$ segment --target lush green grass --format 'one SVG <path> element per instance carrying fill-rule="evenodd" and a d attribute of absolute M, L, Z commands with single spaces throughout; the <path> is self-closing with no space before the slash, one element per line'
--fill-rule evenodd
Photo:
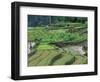
<path fill-rule="evenodd" d="M 46 31 L 45 27 L 44 29 L 42 28 L 40 28 L 36 29 L 38 28 L 34 28 L 30 31 L 28 31 L 28 39 L 29 41 L 33 41 L 40 40 L 40 42 L 45 43 L 55 42 L 62 41 L 81 41 L 86 39 L 88 37 L 85 35 L 81 35 L 80 33 L 76 32 L 74 33 L 66 32 L 66 30 L 62 29 L 56 30 L 52 30 Z"/>
<path fill-rule="evenodd" d="M 37 46 L 37 50 L 43 50 L 48 49 L 46 50 L 51 49 L 55 49 L 55 46 L 46 44 L 41 44 Z"/>

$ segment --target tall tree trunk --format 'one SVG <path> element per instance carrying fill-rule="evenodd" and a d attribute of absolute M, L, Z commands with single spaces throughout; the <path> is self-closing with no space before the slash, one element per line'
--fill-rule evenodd
<path fill-rule="evenodd" d="M 51 15 L 49 18 L 49 25 L 51 25 Z"/>

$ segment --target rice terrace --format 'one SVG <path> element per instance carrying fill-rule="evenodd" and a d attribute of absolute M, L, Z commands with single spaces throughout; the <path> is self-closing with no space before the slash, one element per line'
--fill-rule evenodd
<path fill-rule="evenodd" d="M 55 16 L 37 15 L 28 15 L 27 18 L 28 18 L 27 33 L 28 40 L 27 41 L 27 53 L 28 61 L 27 65 L 30 67 L 31 66 L 46 66 L 63 65 L 73 65 L 84 64 L 88 64 L 88 52 L 87 54 L 88 48 L 87 44 L 88 40 L 88 37 L 87 39 L 88 33 L 88 21 L 87 17 L 80 17 L 62 16 Z"/>

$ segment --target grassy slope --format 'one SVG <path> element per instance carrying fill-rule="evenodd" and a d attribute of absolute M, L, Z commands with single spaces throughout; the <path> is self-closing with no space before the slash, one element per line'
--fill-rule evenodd
<path fill-rule="evenodd" d="M 43 51 L 39 51 L 29 58 L 28 65 L 29 66 L 41 66 L 56 65 L 63 65 L 78 64 L 86 64 L 87 62 L 87 57 L 85 56 L 75 55 L 71 55 L 73 54 L 68 52 L 67 54 L 67 52 L 65 53 L 62 52 L 57 50 L 41 50 Z"/>
<path fill-rule="evenodd" d="M 86 39 L 87 37 L 86 35 L 82 35 L 78 34 L 81 32 L 77 33 L 70 33 L 66 31 L 68 31 L 67 29 L 53 30 L 47 30 L 44 28 L 36 27 L 38 28 L 34 28 L 33 30 L 33 28 L 28 30 L 28 40 L 34 41 L 34 40 L 38 38 L 38 39 L 42 38 L 42 42 L 37 48 L 37 52 L 30 57 L 28 59 L 28 66 L 39 66 L 54 65 L 63 65 L 68 64 L 66 65 L 73 64 L 83 64 L 87 63 L 87 57 L 82 56 L 78 55 L 71 55 L 75 53 L 73 52 L 70 53 L 72 54 L 68 53 L 65 53 L 63 54 L 58 51 L 55 50 L 56 47 L 54 46 L 48 45 L 48 41 L 49 42 L 68 40 L 78 41 Z M 69 50 L 72 51 L 73 51 L 74 50 Z"/>

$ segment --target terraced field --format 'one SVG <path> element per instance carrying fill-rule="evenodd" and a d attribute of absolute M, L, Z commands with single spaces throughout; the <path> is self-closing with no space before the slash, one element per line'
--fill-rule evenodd
<path fill-rule="evenodd" d="M 79 64 L 87 64 L 88 62 L 87 44 L 87 27 L 86 23 L 85 25 L 80 23 L 80 25 L 76 23 L 71 23 L 71 24 L 69 27 L 68 25 L 63 27 L 52 26 L 46 27 L 47 26 L 43 27 L 36 27 L 28 29 L 28 42 L 30 42 L 29 46 L 32 43 L 35 45 L 28 48 L 30 52 L 28 55 L 28 66 L 45 66 L 62 65 L 69 65 L 74 64 L 72 65 Z"/>
<path fill-rule="evenodd" d="M 75 49 L 71 47 L 73 46 L 70 47 L 66 48 L 68 47 L 64 48 L 64 51 L 59 49 L 51 49 L 37 50 L 38 51 L 34 54 L 30 56 L 29 55 L 28 62 L 28 66 L 47 66 L 52 65 L 50 66 L 57 65 L 68 65 L 75 64 L 73 65 L 78 64 L 87 64 L 87 56 L 80 55 L 80 52 L 75 50 L 74 50 Z M 73 49 L 73 50 L 69 50 L 72 49 Z"/>
<path fill-rule="evenodd" d="M 87 44 L 88 40 L 88 19 L 87 17 L 67 16 L 63 16 L 43 15 L 28 15 L 27 18 L 28 19 L 27 22 L 28 22 L 27 27 L 27 54 L 28 59 L 27 66 L 31 67 L 32 66 L 46 66 L 63 65 L 67 65 L 84 64 L 88 64 L 88 48 Z"/>

